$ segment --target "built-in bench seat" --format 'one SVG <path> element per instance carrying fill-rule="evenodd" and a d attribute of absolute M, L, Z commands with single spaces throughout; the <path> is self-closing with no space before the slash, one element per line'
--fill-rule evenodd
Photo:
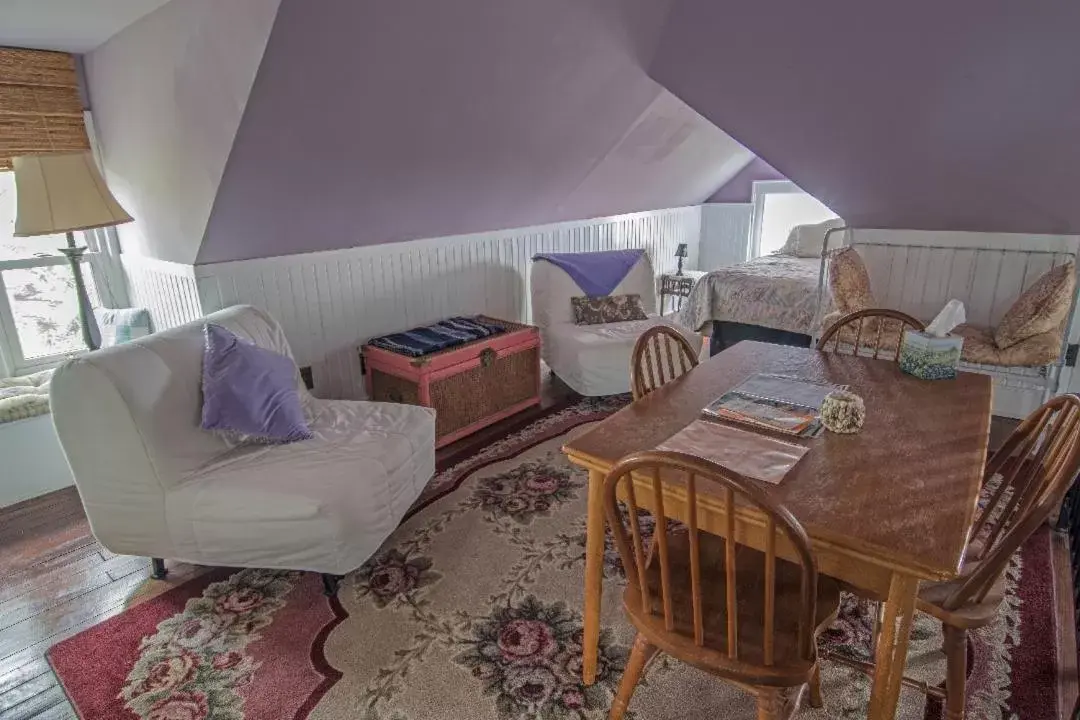
<path fill-rule="evenodd" d="M 19 377 L 0 378 L 0 456 L 5 467 L 0 474 L 0 508 L 74 484 L 73 479 L 56 434 L 49 411 L 48 386 L 52 370 Z"/>

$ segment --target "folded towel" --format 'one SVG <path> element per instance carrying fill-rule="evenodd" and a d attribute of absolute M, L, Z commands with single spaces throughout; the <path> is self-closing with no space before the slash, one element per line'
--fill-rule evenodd
<path fill-rule="evenodd" d="M 369 345 L 411 357 L 419 357 L 494 335 L 507 332 L 504 326 L 486 320 L 482 320 L 478 317 L 454 317 L 429 326 L 417 328 L 407 331 L 374 338 L 369 341 Z"/>
<path fill-rule="evenodd" d="M 588 297 L 608 296 L 618 285 L 639 260 L 644 253 L 643 249 L 631 249 L 580 253 L 543 253 L 533 256 L 534 261 L 541 260 L 553 263 L 569 274 Z"/>

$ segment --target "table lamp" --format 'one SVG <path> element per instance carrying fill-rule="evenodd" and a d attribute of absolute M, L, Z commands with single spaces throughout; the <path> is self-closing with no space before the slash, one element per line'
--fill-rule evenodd
<path fill-rule="evenodd" d="M 13 158 L 16 199 L 15 237 L 26 237 L 66 233 L 67 247 L 58 249 L 68 260 L 74 277 L 82 339 L 90 350 L 97 350 L 98 344 L 92 330 L 93 324 L 92 311 L 82 274 L 81 259 L 87 248 L 76 246 L 74 232 L 112 226 L 132 221 L 132 217 L 122 208 L 109 191 L 90 152 L 34 155 Z"/>
<path fill-rule="evenodd" d="M 675 255 L 678 259 L 677 275 L 681 276 L 683 271 L 683 261 L 688 255 L 688 248 L 687 244 L 682 243 L 677 246 Z"/>

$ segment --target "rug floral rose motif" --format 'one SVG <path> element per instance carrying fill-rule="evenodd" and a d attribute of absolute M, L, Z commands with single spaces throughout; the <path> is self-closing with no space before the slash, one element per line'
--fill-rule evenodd
<path fill-rule="evenodd" d="M 397 530 L 381 553 L 346 581 L 341 595 L 349 616 L 327 640 L 326 659 L 345 673 L 311 715 L 311 719 L 418 720 L 455 717 L 512 719 L 579 720 L 605 717 L 620 680 L 634 633 L 621 612 L 622 570 L 610 541 L 606 553 L 599 682 L 587 688 L 580 682 L 586 473 L 570 465 L 559 451 L 567 436 L 562 435 L 484 467 L 475 468 L 457 490 L 432 503 Z M 639 720 L 667 717 L 754 717 L 752 696 L 669 658 L 661 657 L 651 665 L 632 702 L 630 716 Z M 1008 620 L 1013 608 L 1006 607 L 1001 623 L 972 636 L 981 661 L 970 683 L 979 692 L 971 707 L 986 718 L 1006 718 L 1009 653 L 1016 641 L 1008 637 Z M 823 672 L 827 710 L 801 709 L 800 718 L 865 718 L 870 688 L 869 679 L 850 668 L 828 663 Z M 869 607 L 847 596 L 839 619 L 822 643 L 864 658 L 869 655 Z M 931 618 L 920 615 L 913 632 L 911 674 L 937 685 L 943 679 L 940 626 Z M 898 718 L 924 720 L 927 702 L 919 692 L 904 689 Z M 656 531 L 650 517 L 643 516 L 642 531 L 649 537 Z M 1010 578 L 1018 577 L 1019 565 L 1010 570 Z"/>
<path fill-rule="evenodd" d="M 349 579 L 353 597 L 375 611 L 406 612 L 414 630 L 407 647 L 398 648 L 360 695 L 366 718 L 412 718 L 395 705 L 410 691 L 409 677 L 415 677 L 438 655 L 467 674 L 461 679 L 479 683 L 479 696 L 492 698 L 492 715 L 501 718 L 586 718 L 606 711 L 628 654 L 627 647 L 614 642 L 607 631 L 601 639 L 599 681 L 589 688 L 581 682 L 582 615 L 562 600 L 546 601 L 528 591 L 545 565 L 555 566 L 564 560 L 565 539 L 556 535 L 536 544 L 532 531 L 568 503 L 583 499 L 585 474 L 560 461 L 560 454 L 549 451 L 538 457 L 510 465 L 502 472 L 483 474 L 468 488 L 461 488 L 453 500 L 430 507 L 427 518 L 400 542 L 378 554 Z M 476 570 L 502 568 L 507 572 L 478 607 L 439 613 L 431 596 L 449 579 L 432 556 L 451 559 L 454 543 L 441 544 L 441 538 L 463 528 L 473 529 L 478 540 L 490 536 L 490 546 L 502 548 L 506 563 L 479 564 Z M 385 622 L 406 622 L 398 616 Z M 350 620 L 355 607 L 349 604 Z"/>
<path fill-rule="evenodd" d="M 362 567 L 356 574 L 356 587 L 358 594 L 370 596 L 377 607 L 384 607 L 389 603 L 402 598 L 409 599 L 415 590 L 438 580 L 441 575 L 431 570 L 432 560 L 422 556 L 409 557 L 394 548 L 378 555 Z"/>
<path fill-rule="evenodd" d="M 259 664 L 244 651 L 247 645 L 260 637 L 259 631 L 271 623 L 275 611 L 283 606 L 298 574 L 260 570 L 242 570 L 225 581 L 210 584 L 200 597 L 189 600 L 183 612 L 160 623 L 156 634 L 143 640 L 138 661 L 130 673 L 121 694 L 129 710 L 145 720 L 244 720 L 243 699 L 237 690 L 248 683 Z"/>
<path fill-rule="evenodd" d="M 561 504 L 575 497 L 584 484 L 581 478 L 575 478 L 569 468 L 558 466 L 549 462 L 527 462 L 507 472 L 479 481 L 472 497 L 484 509 L 497 515 L 502 515 L 524 524 L 531 523 L 536 517 L 549 515 L 553 505 Z"/>
<path fill-rule="evenodd" d="M 450 717 L 557 720 L 605 717 L 622 672 L 633 633 L 620 612 L 621 568 L 612 547 L 608 547 L 599 682 L 587 688 L 580 682 L 585 473 L 569 465 L 558 451 L 562 439 L 557 438 L 513 458 L 477 470 L 457 491 L 434 503 L 399 528 L 381 552 L 345 582 L 341 594 L 349 616 L 326 642 L 327 661 L 345 674 L 310 714 L 313 719 L 415 720 Z M 724 709 L 720 717 L 754 716 L 751 697 L 666 657 L 654 664 L 636 693 L 631 718 L 662 718 L 672 706 Z M 1003 717 L 1008 691 L 1008 619 L 1013 608 L 1006 608 L 1005 622 L 989 630 L 997 637 L 976 640 L 986 661 L 972 683 L 980 694 L 975 704 L 986 717 Z M 868 678 L 839 666 L 827 665 L 824 672 L 828 717 L 864 718 L 869 690 Z M 865 611 L 853 598 L 846 598 L 841 617 L 823 642 L 865 658 L 869 645 L 869 622 Z M 175 689 L 169 712 L 153 720 L 199 718 L 202 697 L 212 697 L 199 683 Z M 935 655 L 942 639 L 935 621 L 921 616 L 913 632 L 913 651 L 918 655 Z M 923 720 L 926 702 L 916 693 L 905 692 L 900 717 Z M 935 683 L 941 681 L 941 663 L 912 663 L 912 671 Z M 803 717 L 827 717 L 816 710 L 803 709 Z M 650 536 L 655 530 L 645 517 L 644 532 Z M 248 678 L 236 677 L 241 692 Z"/>
<path fill-rule="evenodd" d="M 572 428 L 613 408 L 586 403 L 545 419 L 436 475 L 420 506 L 367 564 L 342 582 L 337 620 L 318 636 L 289 636 L 287 616 L 295 622 L 305 606 L 326 608 L 313 580 L 298 594 L 295 574 L 242 571 L 209 586 L 143 641 L 120 695 L 135 717 L 152 720 L 278 720 L 482 720 L 593 720 L 606 717 L 634 635 L 621 609 L 622 568 L 610 543 L 606 553 L 598 682 L 587 688 L 580 683 L 586 477 L 559 452 Z M 1022 617 L 1020 578 L 1026 569 L 1017 555 L 1007 573 L 1007 597 L 996 622 L 970 635 L 969 716 L 998 720 L 1018 717 L 1011 701 L 1022 688 L 1013 684 L 1017 658 L 1040 651 L 1020 644 Z M 645 720 L 674 717 L 723 720 L 756 716 L 751 695 L 661 654 L 651 664 L 632 701 L 630 717 Z M 822 671 L 826 710 L 801 709 L 797 717 L 811 720 L 865 718 L 871 683 L 865 675 L 828 661 Z M 335 672 L 314 695 L 295 698 L 286 715 L 264 701 L 280 688 L 267 687 L 275 662 L 304 663 L 315 659 Z M 913 630 L 906 674 L 936 685 L 945 677 L 940 624 L 920 614 Z M 867 606 L 846 595 L 839 618 L 821 640 L 824 647 L 868 658 L 871 625 Z M 941 714 L 919 691 L 903 688 L 898 716 L 902 720 L 936 720 Z M 1053 714 L 1021 714 L 1028 720 Z"/>
<path fill-rule="evenodd" d="M 608 633 L 601 636 L 598 666 L 598 683 L 586 687 L 581 680 L 582 638 L 581 618 L 560 601 L 547 606 L 530 594 L 516 605 L 497 608 L 490 616 L 477 619 L 473 625 L 475 640 L 467 650 L 454 658 L 483 683 L 483 695 L 494 695 L 496 709 L 500 718 L 533 717 L 547 719 L 581 716 L 588 711 L 607 709 L 610 688 L 624 668 L 627 656 L 626 648 L 612 644 Z"/>

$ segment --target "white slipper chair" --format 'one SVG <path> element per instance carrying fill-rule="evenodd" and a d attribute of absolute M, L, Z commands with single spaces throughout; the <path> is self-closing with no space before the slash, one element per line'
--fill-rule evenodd
<path fill-rule="evenodd" d="M 661 317 L 653 312 L 657 306 L 656 295 L 656 279 L 648 255 L 644 254 L 610 294 L 639 294 L 650 317 L 644 320 L 594 325 L 575 325 L 570 298 L 585 294 L 569 274 L 559 267 L 545 260 L 536 260 L 532 264 L 530 277 L 533 321 L 540 329 L 542 344 L 542 357 L 556 375 L 576 392 L 586 396 L 603 396 L 630 392 L 630 364 L 632 351 L 637 338 L 649 328 L 659 324 L 665 324 L 675 328 L 695 347 L 701 347 L 701 336 L 677 324 L 673 318 Z"/>
<path fill-rule="evenodd" d="M 264 312 L 249 306 L 236 306 L 190 324 L 76 358 L 57 369 L 51 384 L 52 415 L 95 537 L 111 552 L 155 558 L 155 571 L 163 573 L 162 557 L 204 565 L 306 570 L 323 573 L 330 591 L 336 589 L 336 578 L 362 565 L 391 533 L 434 473 L 435 414 L 426 408 L 409 405 L 315 399 L 296 378 L 314 439 L 283 445 L 231 445 L 217 435 L 200 429 L 203 322 L 214 322 L 260 346 L 292 357 L 281 327 Z"/>

